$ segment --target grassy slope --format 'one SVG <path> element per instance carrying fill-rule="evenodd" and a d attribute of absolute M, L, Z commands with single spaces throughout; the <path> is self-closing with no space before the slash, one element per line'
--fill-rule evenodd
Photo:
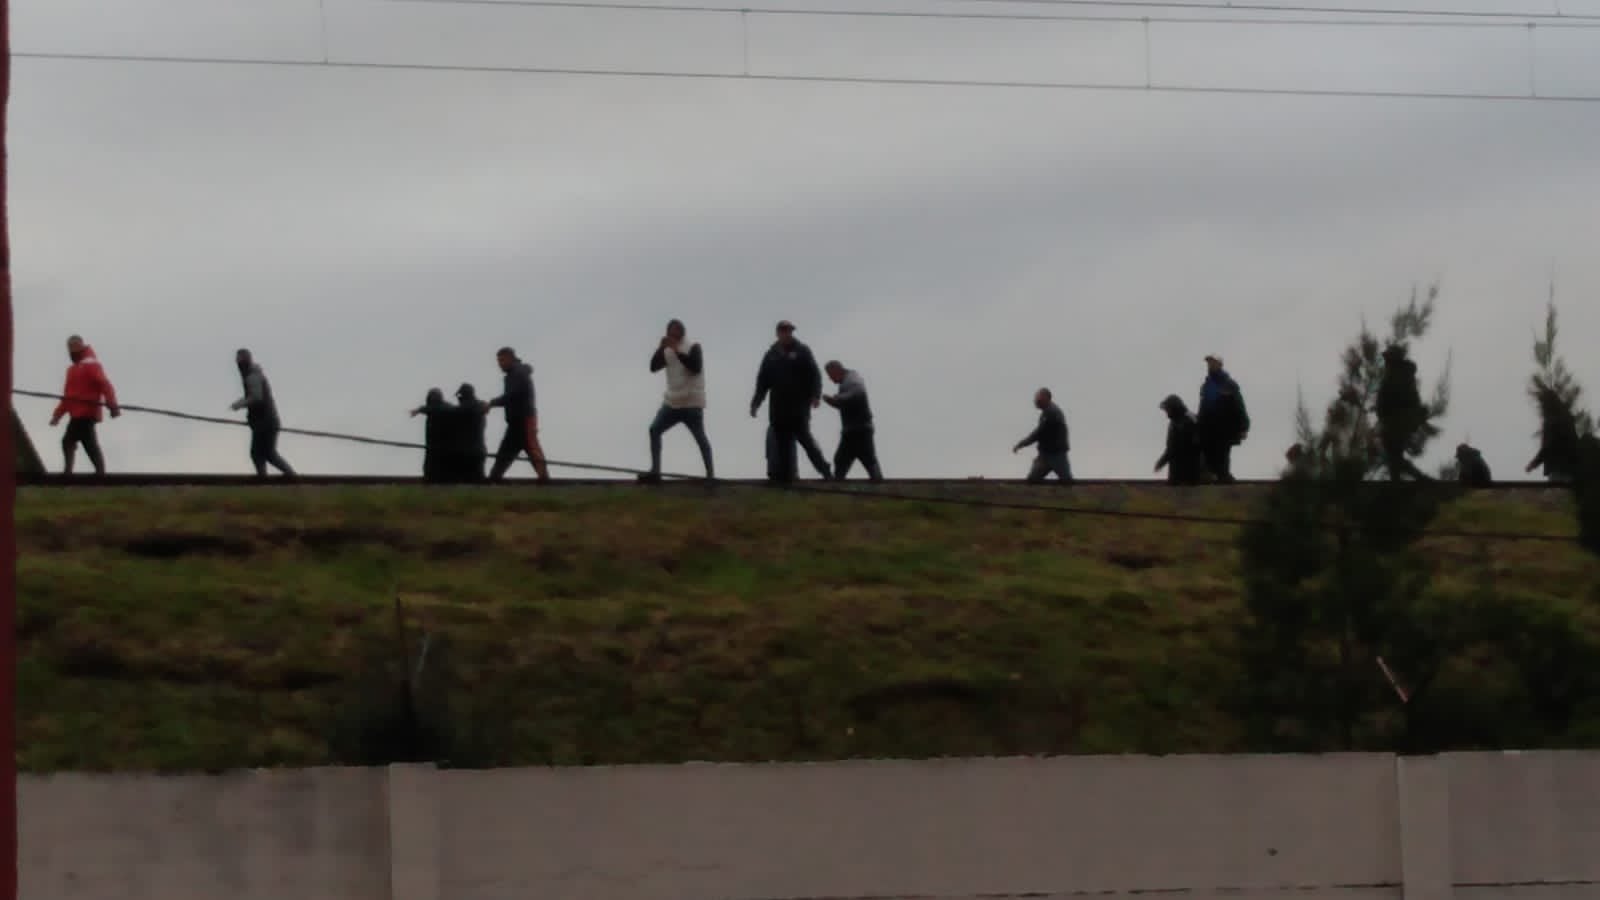
<path fill-rule="evenodd" d="M 395 591 L 423 626 L 447 635 L 479 702 L 500 704 L 508 732 L 499 761 L 567 763 L 1037 752 L 1225 751 L 1238 745 L 1222 699 L 1233 674 L 1227 634 L 1238 604 L 1231 528 L 730 489 L 716 496 L 625 488 L 530 491 L 308 488 L 263 492 L 206 489 L 67 491 L 24 489 L 17 508 L 20 561 L 19 763 L 28 770 L 213 768 L 326 762 L 324 720 L 369 647 L 392 636 Z M 1465 564 L 1487 552 L 1495 570 L 1536 602 L 1567 602 L 1600 580 L 1600 566 L 1568 545 L 1431 543 L 1448 576 L 1441 590 L 1466 590 Z M 986 495 L 1129 510 L 1247 514 L 1248 487 L 1180 493 L 1109 488 L 988 488 Z M 1562 495 L 1473 496 L 1448 512 L 1439 527 L 1566 532 L 1573 527 Z M 170 536 L 213 540 L 210 554 L 152 559 Z"/>

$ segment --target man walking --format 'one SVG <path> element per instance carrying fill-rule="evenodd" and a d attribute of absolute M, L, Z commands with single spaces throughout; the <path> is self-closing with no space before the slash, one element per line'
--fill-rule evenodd
<path fill-rule="evenodd" d="M 1197 423 L 1202 453 L 1206 467 L 1218 483 L 1230 484 L 1236 481 L 1231 471 L 1231 448 L 1240 444 L 1248 436 L 1250 421 L 1240 387 L 1225 370 L 1223 360 L 1213 354 L 1204 358 L 1209 372 L 1201 387 Z"/>
<path fill-rule="evenodd" d="M 811 411 L 820 405 L 822 392 L 821 371 L 810 348 L 794 338 L 794 325 L 785 319 L 776 326 L 776 340 L 761 361 L 750 409 L 751 418 L 756 417 L 762 402 L 770 397 L 769 414 L 768 479 L 778 483 L 791 483 L 797 476 L 796 443 L 804 449 L 812 465 L 824 479 L 832 478 L 828 464 L 810 431 L 809 424 Z"/>
<path fill-rule="evenodd" d="M 277 444 L 281 423 L 270 384 L 259 364 L 254 361 L 250 349 L 239 349 L 236 354 L 236 366 L 240 374 L 244 392 L 243 396 L 229 407 L 234 410 L 245 409 L 251 433 L 250 456 L 258 477 L 265 478 L 269 463 L 286 477 L 294 477 L 294 471 L 278 452 Z"/>
<path fill-rule="evenodd" d="M 833 461 L 833 475 L 836 480 L 843 481 L 856 460 L 860 460 L 872 482 L 881 482 L 883 478 L 876 454 L 874 424 L 866 387 L 862 377 L 856 370 L 846 369 L 838 360 L 831 360 L 824 366 L 828 377 L 839 388 L 835 394 L 821 398 L 839 411 L 841 422 L 840 440 Z"/>
<path fill-rule="evenodd" d="M 699 449 L 708 481 L 714 478 L 712 449 L 704 428 L 704 410 L 706 399 L 702 349 L 699 343 L 686 343 L 686 328 L 680 320 L 674 319 L 667 324 L 666 331 L 650 361 L 650 372 L 665 371 L 666 388 L 663 397 L 663 402 L 649 428 L 650 471 L 639 476 L 640 482 L 657 483 L 661 480 L 662 435 L 680 423 L 689 430 Z"/>
<path fill-rule="evenodd" d="M 50 421 L 52 427 L 58 425 L 63 416 L 68 417 L 68 424 L 62 439 L 65 475 L 73 472 L 77 446 L 82 446 L 97 475 L 105 475 L 104 457 L 97 436 L 97 425 L 102 419 L 102 406 L 114 418 L 120 417 L 120 409 L 113 387 L 91 347 L 78 335 L 71 335 L 66 344 L 70 364 L 66 372 L 63 393 Z"/>
<path fill-rule="evenodd" d="M 487 402 L 485 408 L 502 407 L 507 427 L 488 478 L 493 482 L 500 482 L 520 452 L 527 452 L 540 483 L 548 483 L 550 479 L 546 462 L 538 436 L 536 400 L 532 366 L 520 360 L 512 348 L 504 347 L 497 351 L 497 362 L 504 375 L 503 394 Z"/>
<path fill-rule="evenodd" d="M 1166 397 L 1159 406 L 1168 415 L 1168 428 L 1164 452 L 1155 464 L 1155 471 L 1167 470 L 1168 483 L 1175 485 L 1194 485 L 1200 483 L 1202 474 L 1201 451 L 1196 422 L 1181 399 L 1175 394 Z"/>
<path fill-rule="evenodd" d="M 1068 457 L 1070 449 L 1068 428 L 1063 411 L 1053 401 L 1053 393 L 1047 388 L 1040 388 L 1035 394 L 1034 405 L 1041 412 L 1038 424 L 1032 432 L 1013 447 L 1013 454 L 1030 445 L 1037 445 L 1037 454 L 1026 479 L 1031 483 L 1042 483 L 1050 473 L 1055 473 L 1062 483 L 1072 484 L 1073 478 Z"/>

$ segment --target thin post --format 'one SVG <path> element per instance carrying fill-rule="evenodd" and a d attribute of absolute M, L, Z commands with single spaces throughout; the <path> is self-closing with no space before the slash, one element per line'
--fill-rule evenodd
<path fill-rule="evenodd" d="M 0 428 L 0 506 L 4 506 L 0 516 L 0 900 L 18 900 L 16 729 L 15 685 L 16 665 L 16 554 L 14 509 L 16 497 L 16 446 L 12 429 Z M 0 391 L 9 401 L 13 384 L 13 324 L 8 215 L 8 138 L 11 56 L 9 21 L 9 0 L 0 0 Z"/>

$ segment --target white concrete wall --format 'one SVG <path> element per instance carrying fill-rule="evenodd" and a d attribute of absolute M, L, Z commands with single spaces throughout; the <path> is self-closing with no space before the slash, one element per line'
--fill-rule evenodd
<path fill-rule="evenodd" d="M 215 777 L 63 776 L 24 779 L 19 787 L 23 896 L 42 900 L 326 898 L 330 900 L 840 900 L 855 898 L 1137 897 L 1172 893 L 1197 900 L 1571 900 L 1600 897 L 1600 753 L 1495 753 L 1400 759 L 1385 755 L 1100 757 L 730 766 L 711 765 L 439 772 L 427 766 L 242 773 Z"/>

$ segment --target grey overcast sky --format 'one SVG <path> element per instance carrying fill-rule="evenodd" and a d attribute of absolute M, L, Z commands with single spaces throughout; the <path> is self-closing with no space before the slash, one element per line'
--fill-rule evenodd
<path fill-rule="evenodd" d="M 248 345 L 267 369 L 287 425 L 420 441 L 422 423 L 405 415 L 430 386 L 498 391 L 493 349 L 510 343 L 535 365 L 544 445 L 551 458 L 641 467 L 661 384 L 646 368 L 665 319 L 680 316 L 707 353 L 709 428 L 723 476 L 761 474 L 763 424 L 746 413 L 756 365 L 779 318 L 790 318 L 821 359 L 836 357 L 863 372 L 873 397 L 886 473 L 904 476 L 1018 476 L 1028 463 L 1009 449 L 1033 424 L 1032 389 L 1051 385 L 1068 414 L 1080 476 L 1135 477 L 1149 474 L 1165 432 L 1159 399 L 1174 391 L 1194 404 L 1207 352 L 1221 353 L 1245 390 L 1256 428 L 1236 457 L 1239 475 L 1272 475 L 1290 441 L 1297 384 L 1319 413 L 1336 379 L 1340 349 L 1366 316 L 1377 324 L 1418 285 L 1441 281 L 1439 324 L 1418 355 L 1430 382 L 1453 350 L 1455 404 L 1429 466 L 1469 436 L 1501 477 L 1519 477 L 1537 424 L 1523 390 L 1552 270 L 1571 363 L 1600 394 L 1600 221 L 1600 105 L 1201 95 L 21 60 L 15 66 L 12 164 L 18 385 L 58 391 L 70 332 L 95 345 L 124 402 L 223 416 L 240 391 L 232 351 Z M 738 16 L 428 5 L 367 0 L 325 0 L 327 51 L 338 60 L 738 72 L 745 55 Z M 1530 84 L 1527 30 L 1155 25 L 1152 75 L 1165 82 L 1218 85 L 1516 92 Z M 1142 83 L 1145 40 L 1136 24 L 749 18 L 752 72 Z M 324 52 L 318 0 L 14 0 L 16 51 L 316 58 Z M 129 414 L 101 429 L 114 471 L 248 472 L 245 431 Z M 1600 95 L 1600 29 L 1536 32 L 1534 74 L 1542 92 Z M 417 473 L 421 453 L 286 436 L 280 449 L 304 472 Z M 16 401 L 50 466 L 60 465 L 47 402 Z M 906 0 L 862 8 L 1039 12 L 1039 7 Z M 681 429 L 667 436 L 667 468 L 697 472 L 693 443 Z M 1422 0 L 1413 7 L 1551 9 L 1521 0 Z M 830 450 L 838 418 L 824 406 L 815 429 Z M 1562 2 L 1566 13 L 1600 13 L 1600 0 Z"/>

